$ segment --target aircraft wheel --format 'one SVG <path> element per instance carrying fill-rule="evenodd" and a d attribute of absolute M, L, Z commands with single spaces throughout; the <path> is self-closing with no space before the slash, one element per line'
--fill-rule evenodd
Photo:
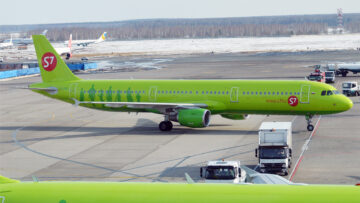
<path fill-rule="evenodd" d="M 309 131 L 313 131 L 314 130 L 314 126 L 310 124 L 310 125 L 307 126 L 307 130 Z"/>
<path fill-rule="evenodd" d="M 284 174 L 284 176 L 287 176 L 288 175 L 288 171 L 285 171 Z"/>
<path fill-rule="evenodd" d="M 162 121 L 161 123 L 160 121 L 159 128 L 161 131 L 170 131 L 172 129 L 173 125 L 170 121 Z"/>

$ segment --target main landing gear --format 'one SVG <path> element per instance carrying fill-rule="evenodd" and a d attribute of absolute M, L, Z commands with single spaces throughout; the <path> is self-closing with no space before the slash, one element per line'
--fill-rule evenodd
<path fill-rule="evenodd" d="M 308 115 L 306 116 L 305 116 L 307 123 L 307 130 L 309 131 L 313 131 L 314 130 L 314 126 L 312 124 L 312 120 L 311 120 L 313 117 L 313 115 Z"/>
<path fill-rule="evenodd" d="M 173 127 L 173 125 L 169 118 L 169 115 L 165 115 L 165 117 L 164 121 L 160 122 L 159 127 L 160 130 L 163 131 L 171 131 Z"/>
<path fill-rule="evenodd" d="M 173 125 L 171 121 L 162 121 L 161 123 L 160 121 L 159 128 L 161 131 L 171 131 L 173 127 Z"/>

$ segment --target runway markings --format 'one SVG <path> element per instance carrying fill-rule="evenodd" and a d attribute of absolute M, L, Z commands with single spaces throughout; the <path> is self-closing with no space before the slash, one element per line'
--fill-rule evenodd
<path fill-rule="evenodd" d="M 289 177 L 290 177 L 289 180 L 292 181 L 302 160 L 303 160 L 303 156 L 306 150 L 307 150 L 310 143 L 310 142 L 315 134 L 319 126 L 321 117 L 320 115 L 319 118 L 315 126 L 315 127 L 314 131 L 312 131 L 309 137 L 304 144 L 302 148 L 302 151 L 296 163 L 294 168 Z"/>

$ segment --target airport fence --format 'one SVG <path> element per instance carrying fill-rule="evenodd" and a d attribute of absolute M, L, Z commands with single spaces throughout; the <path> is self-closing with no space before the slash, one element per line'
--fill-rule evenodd
<path fill-rule="evenodd" d="M 40 73 L 40 71 L 39 67 L 34 67 L 36 68 L 28 68 L 12 70 L 0 71 L 0 79 L 4 79 L 9 78 L 24 76 L 38 74 Z M 70 63 L 68 64 L 67 64 L 70 69 L 70 70 L 75 71 L 83 70 L 96 69 L 97 67 L 97 63 Z"/>

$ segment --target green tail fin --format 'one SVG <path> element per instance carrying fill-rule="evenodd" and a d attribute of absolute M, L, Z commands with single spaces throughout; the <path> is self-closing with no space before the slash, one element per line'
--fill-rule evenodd
<path fill-rule="evenodd" d="M 49 42 L 44 35 L 33 35 L 32 37 L 34 44 L 40 69 L 40 71 L 43 82 L 47 82 L 66 81 L 81 80 L 73 74 L 62 59 Z"/>
<path fill-rule="evenodd" d="M 1 176 L 0 177 L 0 184 L 13 183 L 17 183 L 20 181 L 12 179 Z"/>

